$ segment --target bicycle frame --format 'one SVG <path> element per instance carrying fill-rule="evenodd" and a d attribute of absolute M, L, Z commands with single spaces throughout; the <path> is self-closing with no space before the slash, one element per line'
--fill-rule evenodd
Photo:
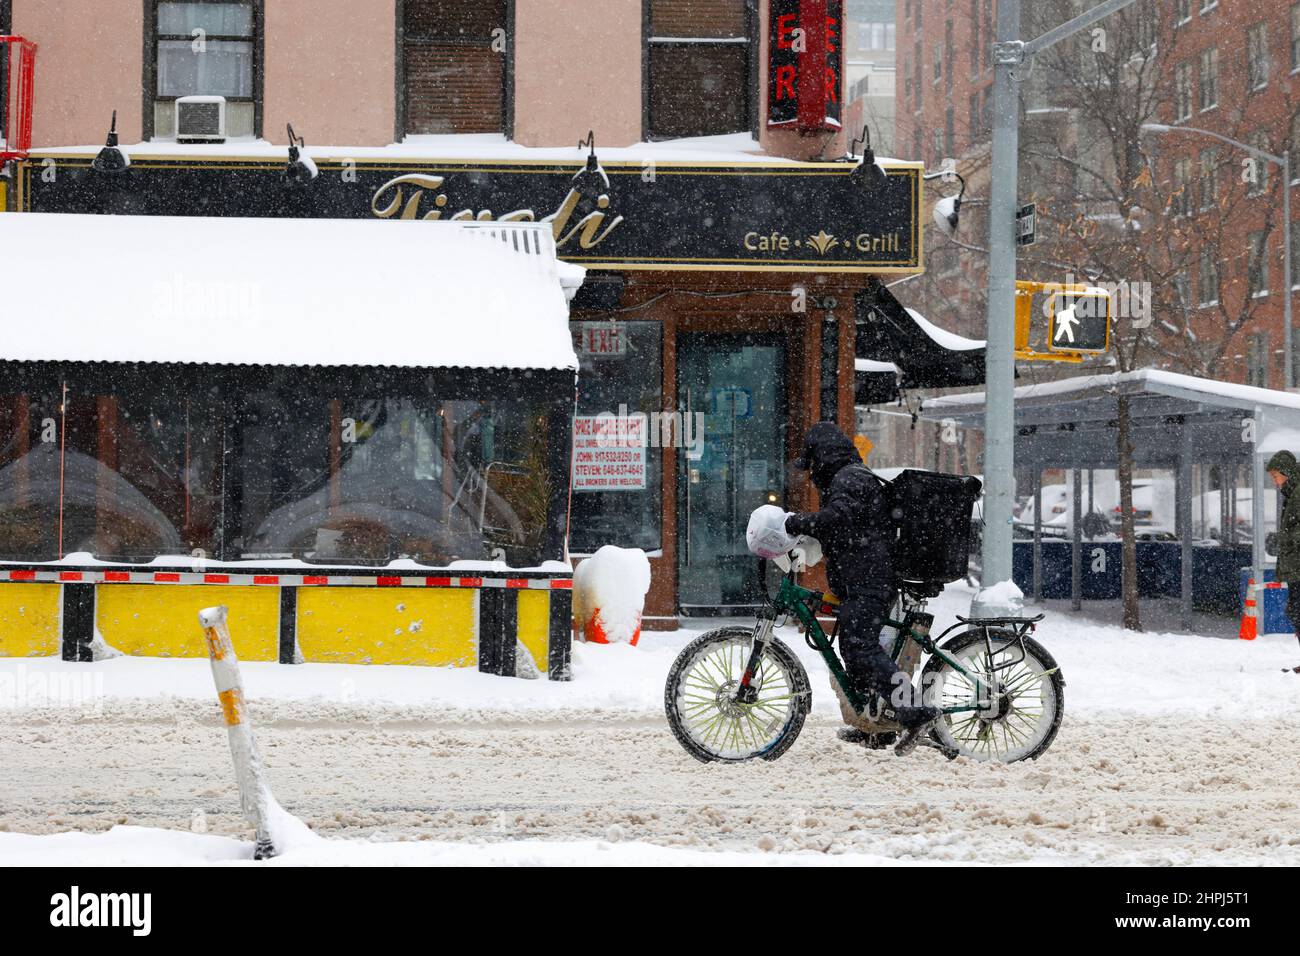
<path fill-rule="evenodd" d="M 834 649 L 832 638 L 827 635 L 817 618 L 817 611 L 826 603 L 824 593 L 798 586 L 791 571 L 784 576 L 778 594 L 759 615 L 750 656 L 737 691 L 737 701 L 743 703 L 756 699 L 757 693 L 751 682 L 772 635 L 776 620 L 783 615 L 791 615 L 804 627 L 809 640 L 825 661 L 833 677 L 855 710 L 864 713 L 869 701 L 852 686 L 842 662 Z M 992 658 L 992 646 L 988 634 L 988 625 L 973 620 L 957 622 L 937 637 L 912 629 L 917 609 L 906 607 L 902 621 L 886 619 L 885 623 L 896 628 L 898 633 L 890 656 L 897 663 L 908 637 L 915 639 L 924 651 L 939 658 L 971 681 L 975 688 L 975 700 L 969 704 L 941 708 L 945 714 L 987 710 L 992 694 L 988 685 L 940 648 L 939 643 L 952 631 L 967 625 L 983 627 L 986 645 Z M 1023 641 L 1025 627 L 1014 627 L 1020 643 L 1023 661 L 1024 648 Z M 1014 665 L 1015 660 L 996 669 Z"/>

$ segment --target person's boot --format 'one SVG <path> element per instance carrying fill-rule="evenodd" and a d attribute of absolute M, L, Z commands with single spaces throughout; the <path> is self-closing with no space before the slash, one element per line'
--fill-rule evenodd
<path fill-rule="evenodd" d="M 861 746 L 873 750 L 883 750 L 895 743 L 898 735 L 892 732 L 875 734 L 851 727 L 844 727 L 837 731 L 837 738 L 844 742 Z"/>
<path fill-rule="evenodd" d="M 905 727 L 894 749 L 897 756 L 905 756 L 913 751 L 943 715 L 939 708 L 928 706 L 896 708 L 896 720 Z"/>

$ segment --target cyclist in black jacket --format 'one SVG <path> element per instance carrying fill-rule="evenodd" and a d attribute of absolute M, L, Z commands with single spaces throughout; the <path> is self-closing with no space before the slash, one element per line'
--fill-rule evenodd
<path fill-rule="evenodd" d="M 906 673 L 898 670 L 878 639 L 896 592 L 891 551 L 893 523 L 882 485 L 864 464 L 853 442 L 832 422 L 818 422 L 807 433 L 803 456 L 794 465 L 808 472 L 821 497 L 821 511 L 789 515 L 785 530 L 792 535 L 808 535 L 819 540 L 826 559 L 829 587 L 841 600 L 837 633 L 848 675 L 861 694 L 873 689 L 894 710 L 894 719 L 909 731 L 900 744 L 900 752 L 908 752 L 941 714 L 937 708 L 921 705 Z"/>

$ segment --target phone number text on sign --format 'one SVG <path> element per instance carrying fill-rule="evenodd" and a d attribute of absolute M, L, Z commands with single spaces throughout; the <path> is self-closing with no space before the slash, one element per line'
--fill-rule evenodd
<path fill-rule="evenodd" d="M 577 492 L 592 491 L 626 491 L 645 490 L 647 486 L 647 461 L 646 420 L 644 416 L 628 416 L 601 415 L 574 417 L 573 491 Z"/>

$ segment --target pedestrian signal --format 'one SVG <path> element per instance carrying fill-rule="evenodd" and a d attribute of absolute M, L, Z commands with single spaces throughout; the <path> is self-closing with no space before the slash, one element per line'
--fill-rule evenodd
<path fill-rule="evenodd" d="M 1111 296 L 1102 290 L 1090 290 L 1086 292 L 1058 292 L 1052 296 L 1050 312 L 1052 319 L 1047 344 L 1048 349 L 1055 352 L 1082 353 L 1103 353 L 1108 351 L 1112 304 Z"/>

